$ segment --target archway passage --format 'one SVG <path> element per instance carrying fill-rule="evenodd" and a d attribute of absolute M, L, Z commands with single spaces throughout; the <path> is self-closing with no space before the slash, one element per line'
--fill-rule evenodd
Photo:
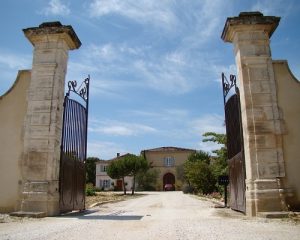
<path fill-rule="evenodd" d="M 170 190 L 174 191 L 175 189 L 175 176 L 171 173 L 166 173 L 163 177 L 163 188 L 165 191 L 167 190 L 171 191 Z"/>

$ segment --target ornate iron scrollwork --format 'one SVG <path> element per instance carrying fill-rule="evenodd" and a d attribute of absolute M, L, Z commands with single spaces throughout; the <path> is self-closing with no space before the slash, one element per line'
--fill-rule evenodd
<path fill-rule="evenodd" d="M 226 101 L 226 98 L 231 89 L 234 87 L 236 92 L 238 92 L 238 89 L 236 83 L 236 76 L 231 74 L 229 79 L 229 81 L 226 77 L 224 73 L 222 73 L 222 81 L 223 91 L 224 105 Z"/>
<path fill-rule="evenodd" d="M 66 95 L 69 96 L 71 91 L 72 92 L 73 92 L 79 96 L 86 102 L 87 102 L 88 98 L 88 94 L 90 77 L 88 74 L 88 77 L 83 81 L 81 85 L 77 88 L 77 80 L 69 81 L 67 87 L 68 85 L 68 91 Z"/>

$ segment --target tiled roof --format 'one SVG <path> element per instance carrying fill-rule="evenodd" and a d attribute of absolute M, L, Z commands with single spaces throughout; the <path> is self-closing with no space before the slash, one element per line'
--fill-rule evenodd
<path fill-rule="evenodd" d="M 126 153 L 126 154 L 118 156 L 114 158 L 107 160 L 108 161 L 112 161 L 116 160 L 120 158 L 122 158 L 130 154 L 131 153 Z"/>
<path fill-rule="evenodd" d="M 143 150 L 143 151 L 148 152 L 171 152 L 186 151 L 197 151 L 193 149 L 182 148 L 176 147 L 172 147 L 168 146 L 170 147 L 162 147 L 150 149 Z"/>
<path fill-rule="evenodd" d="M 104 164 L 102 163 L 109 163 L 116 160 L 120 158 L 122 158 L 130 154 L 131 153 L 128 153 L 121 155 L 108 160 L 101 160 L 97 161 L 96 165 L 97 164 L 100 163 Z"/>

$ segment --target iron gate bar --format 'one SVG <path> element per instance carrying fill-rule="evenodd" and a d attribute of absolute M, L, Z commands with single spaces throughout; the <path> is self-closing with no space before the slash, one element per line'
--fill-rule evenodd
<path fill-rule="evenodd" d="M 61 150 L 60 173 L 60 208 L 61 212 L 76 210 L 81 210 L 85 208 L 85 164 L 87 152 L 87 138 L 88 116 L 89 94 L 89 85 L 90 77 L 89 75 L 77 89 L 77 81 L 68 81 L 68 90 L 65 96 L 64 103 L 63 124 L 62 133 Z M 79 101 L 71 98 L 71 94 L 81 100 Z"/>

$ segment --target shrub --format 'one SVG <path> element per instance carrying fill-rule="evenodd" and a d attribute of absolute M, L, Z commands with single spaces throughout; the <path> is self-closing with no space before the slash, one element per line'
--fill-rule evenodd
<path fill-rule="evenodd" d="M 96 195 L 95 186 L 94 188 L 93 184 L 89 183 L 87 184 L 86 185 L 86 189 L 85 193 L 86 191 L 86 196 L 95 196 Z"/>
<path fill-rule="evenodd" d="M 193 186 L 189 185 L 183 185 L 182 189 L 183 193 L 187 194 L 188 193 L 193 193 L 195 189 L 194 188 Z"/>

